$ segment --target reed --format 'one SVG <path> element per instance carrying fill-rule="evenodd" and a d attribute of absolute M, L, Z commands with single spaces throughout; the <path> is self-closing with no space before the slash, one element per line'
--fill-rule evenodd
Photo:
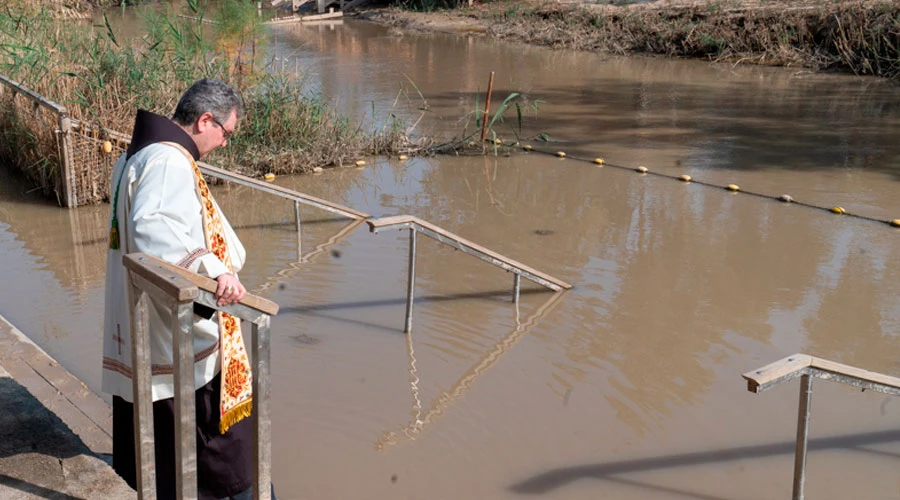
<path fill-rule="evenodd" d="M 255 3 L 236 0 L 220 0 L 215 14 L 208 13 L 200 0 L 188 0 L 187 11 L 159 10 L 146 16 L 146 35 L 133 40 L 123 40 L 107 22 L 93 27 L 85 22 L 63 17 L 48 9 L 36 9 L 27 2 L 0 10 L 0 72 L 68 108 L 71 115 L 96 127 L 130 133 L 135 109 L 142 108 L 166 115 L 171 113 L 182 91 L 201 77 L 217 78 L 232 83 L 242 95 L 247 111 L 245 120 L 229 146 L 210 160 L 230 169 L 258 177 L 266 173 L 295 173 L 344 163 L 368 155 L 421 150 L 421 143 L 408 138 L 398 122 L 370 131 L 335 112 L 328 103 L 304 87 L 300 78 L 266 66 L 258 40 L 264 40 L 264 28 L 257 19 Z M 57 146 L 53 134 L 42 133 L 46 126 L 29 118 L 29 108 L 21 100 L 7 95 L 9 102 L 0 118 L 7 131 L 0 135 L 0 160 L 18 167 L 47 190 L 56 189 L 46 181 L 53 177 Z M 24 141 L 29 145 L 27 156 L 16 146 Z"/>

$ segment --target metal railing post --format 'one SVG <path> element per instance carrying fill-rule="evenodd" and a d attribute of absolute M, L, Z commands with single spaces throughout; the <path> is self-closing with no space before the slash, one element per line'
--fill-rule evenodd
<path fill-rule="evenodd" d="M 409 254 L 408 275 L 407 298 L 407 303 L 405 329 L 405 333 L 410 333 L 412 326 L 412 316 L 415 279 L 416 249 L 416 236 L 417 230 L 413 227 L 409 227 Z"/>
<path fill-rule="evenodd" d="M 271 500 L 271 434 L 270 397 L 270 319 L 269 315 L 264 315 L 257 325 L 256 321 L 252 325 L 253 385 L 253 423 L 255 448 L 254 453 L 254 465 L 256 472 L 254 483 L 255 499 L 260 500 Z"/>
<path fill-rule="evenodd" d="M 512 302 L 517 304 L 519 301 L 521 281 L 521 277 L 518 273 L 514 273 L 513 295 Z"/>
<path fill-rule="evenodd" d="M 175 441 L 176 487 L 180 499 L 196 499 L 198 494 L 197 483 L 195 390 L 194 383 L 193 308 L 193 301 L 178 303 L 173 313 L 172 333 L 175 337 L 173 342 L 174 374 L 175 393 L 174 398 L 175 408 L 174 437 Z"/>
<path fill-rule="evenodd" d="M 811 403 L 812 379 L 810 375 L 804 374 L 801 378 L 799 401 L 798 419 L 793 486 L 792 500 L 803 500 L 804 496 L 805 476 L 805 472 L 808 443 L 808 437 Z"/>
<path fill-rule="evenodd" d="M 819 378 L 867 390 L 871 390 L 895 396 L 900 396 L 900 378 L 871 371 L 804 354 L 797 353 L 757 369 L 741 374 L 747 382 L 747 390 L 758 394 L 777 385 L 797 378 L 801 379 L 799 402 L 792 500 L 800 500 L 804 499 L 805 472 L 808 449 L 808 438 L 811 412 L 812 378 Z"/>
<path fill-rule="evenodd" d="M 297 230 L 297 247 L 298 261 L 302 261 L 302 249 L 301 226 L 300 202 L 295 200 L 294 203 L 296 224 Z"/>

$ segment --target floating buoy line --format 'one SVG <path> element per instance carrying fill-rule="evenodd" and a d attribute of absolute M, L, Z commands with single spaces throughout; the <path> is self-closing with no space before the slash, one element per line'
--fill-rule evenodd
<path fill-rule="evenodd" d="M 726 190 L 736 194 L 744 194 L 802 206 L 809 208 L 825 211 L 833 214 L 846 216 L 884 224 L 894 227 L 900 228 L 900 219 L 886 220 L 848 212 L 842 206 L 821 206 L 796 200 L 788 194 L 783 194 L 776 196 L 744 190 L 738 184 L 719 185 L 694 179 L 689 175 L 671 175 L 652 171 L 644 166 L 630 167 L 608 163 L 602 158 L 587 159 L 569 156 L 563 151 L 542 151 L 530 145 L 523 145 L 522 149 L 529 152 L 537 153 L 578 162 L 591 163 L 599 167 L 607 167 L 634 172 L 644 175 L 651 175 L 680 181 L 686 184 L 696 184 Z"/>

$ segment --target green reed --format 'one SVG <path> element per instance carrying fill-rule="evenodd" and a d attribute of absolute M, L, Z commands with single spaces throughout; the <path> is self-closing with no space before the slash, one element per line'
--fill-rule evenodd
<path fill-rule="evenodd" d="M 414 150 L 418 148 L 396 125 L 368 132 L 347 117 L 339 116 L 325 100 L 307 90 L 298 76 L 281 72 L 263 61 L 265 33 L 256 13 L 255 3 L 237 0 L 220 0 L 215 13 L 210 14 L 201 0 L 188 0 L 186 10 L 160 9 L 144 15 L 145 35 L 128 40 L 117 34 L 107 18 L 93 26 L 84 21 L 61 18 L 49 10 L 29 8 L 27 4 L 0 8 L 0 72 L 67 108 L 73 117 L 100 127 L 130 134 L 135 110 L 141 108 L 169 116 L 182 92 L 197 78 L 217 78 L 235 85 L 245 101 L 246 117 L 230 145 L 212 160 L 223 166 L 252 175 L 301 172 L 321 166 L 341 165 L 364 156 Z M 43 124 L 28 119 L 28 107 L 20 103 L 6 107 L 12 115 L 0 117 L 0 125 L 8 124 L 17 131 L 0 135 L 0 158 L 23 169 L 46 168 L 57 156 L 54 136 L 36 133 Z M 17 134 L 32 134 L 37 152 L 26 160 L 5 158 L 16 153 Z M 41 172 L 34 180 L 48 178 L 47 172 Z"/>

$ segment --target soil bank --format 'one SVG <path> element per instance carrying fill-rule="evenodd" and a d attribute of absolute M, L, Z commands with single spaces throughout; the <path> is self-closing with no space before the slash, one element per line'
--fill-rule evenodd
<path fill-rule="evenodd" d="M 475 4 L 471 7 L 425 12 L 414 12 L 395 7 L 370 8 L 356 13 L 358 17 L 408 30 L 480 35 L 560 48 L 592 51 L 617 55 L 637 53 L 682 57 L 696 57 L 719 61 L 801 67 L 818 70 L 838 71 L 900 79 L 900 3 L 888 0 L 843 0 L 825 2 L 816 0 L 661 0 L 637 3 L 617 1 L 615 5 L 601 5 L 596 2 L 509 0 Z"/>

